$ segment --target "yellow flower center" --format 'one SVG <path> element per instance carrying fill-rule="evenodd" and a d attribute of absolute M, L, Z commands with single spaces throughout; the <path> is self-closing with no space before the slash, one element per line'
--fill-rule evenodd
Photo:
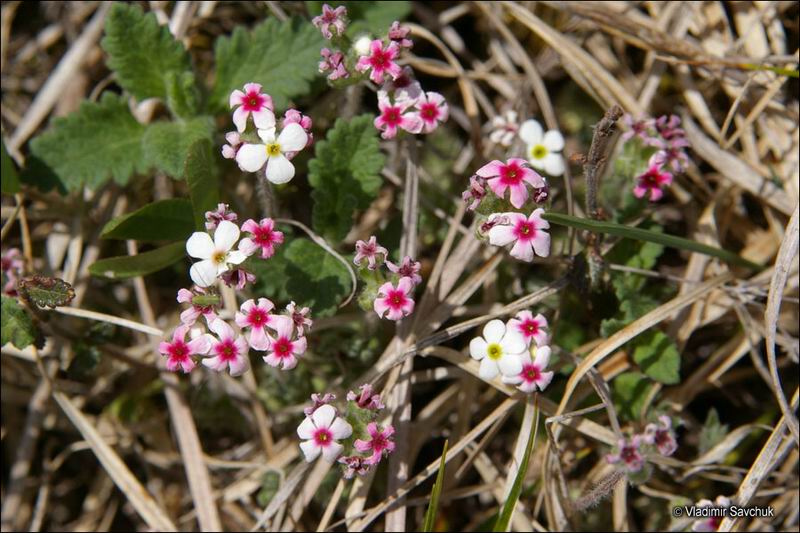
<path fill-rule="evenodd" d="M 493 360 L 497 360 L 501 358 L 502 354 L 503 354 L 501 346 L 498 344 L 494 343 L 488 345 L 487 351 L 488 357 Z"/>
<path fill-rule="evenodd" d="M 217 264 L 221 264 L 225 262 L 227 253 L 223 252 L 216 252 L 213 256 L 212 258 L 213 262 Z"/>
<path fill-rule="evenodd" d="M 281 154 L 280 144 L 276 143 L 270 143 L 266 145 L 266 151 L 268 156 L 277 156 Z"/>
<path fill-rule="evenodd" d="M 531 149 L 531 154 L 533 158 L 538 159 L 542 159 L 548 154 L 548 150 L 545 146 L 541 144 L 536 144 Z"/>

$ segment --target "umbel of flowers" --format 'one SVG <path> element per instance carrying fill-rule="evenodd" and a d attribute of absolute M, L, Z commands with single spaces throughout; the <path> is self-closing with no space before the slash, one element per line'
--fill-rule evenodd
<path fill-rule="evenodd" d="M 344 478 L 350 479 L 356 475 L 364 475 L 394 451 L 395 444 L 393 440 L 394 428 L 390 424 L 382 427 L 377 422 L 380 412 L 384 407 L 379 395 L 375 393 L 370 385 L 364 383 L 357 392 L 349 391 L 346 398 L 347 402 L 344 412 L 340 412 L 333 404 L 336 398 L 332 393 L 311 395 L 312 405 L 304 409 L 306 417 L 297 429 L 298 436 L 301 440 L 300 447 L 307 462 L 311 462 L 320 457 L 330 463 L 338 462 L 342 465 Z"/>
<path fill-rule="evenodd" d="M 678 446 L 672 426 L 672 421 L 667 415 L 661 415 L 656 423 L 648 423 L 643 433 L 633 435 L 629 437 L 620 438 L 612 453 L 605 456 L 608 463 L 618 465 L 627 475 L 630 480 L 643 483 L 649 476 L 649 472 L 646 466 L 646 456 L 656 453 L 665 456 L 672 456 L 677 450 Z"/>

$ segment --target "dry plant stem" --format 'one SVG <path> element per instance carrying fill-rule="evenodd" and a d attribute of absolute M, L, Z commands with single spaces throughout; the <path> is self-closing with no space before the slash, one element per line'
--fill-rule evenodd
<path fill-rule="evenodd" d="M 615 131 L 615 124 L 621 117 L 624 111 L 618 106 L 614 104 L 595 127 L 590 149 L 584 161 L 583 168 L 586 185 L 586 211 L 588 216 L 597 220 L 601 220 L 597 200 L 601 175 L 600 171 L 605 163 L 608 145 Z"/>
<path fill-rule="evenodd" d="M 274 218 L 277 214 L 277 204 L 272 185 L 266 177 L 260 173 L 257 173 L 255 178 L 256 182 L 256 188 L 257 196 L 262 212 L 263 217 Z"/>

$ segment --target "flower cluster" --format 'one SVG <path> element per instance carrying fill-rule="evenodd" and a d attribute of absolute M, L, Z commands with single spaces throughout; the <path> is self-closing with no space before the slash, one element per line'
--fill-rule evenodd
<path fill-rule="evenodd" d="M 11 248 L 1 255 L 0 261 L 2 268 L 2 285 L 3 283 L 2 293 L 8 296 L 17 296 L 16 285 L 24 270 L 24 262 L 20 250 L 16 248 Z"/>
<path fill-rule="evenodd" d="M 237 130 L 226 134 L 226 143 L 222 148 L 222 156 L 229 159 L 235 159 L 241 170 L 248 172 L 259 172 L 263 170 L 266 179 L 275 184 L 286 183 L 294 177 L 295 169 L 290 160 L 301 150 L 310 144 L 313 138 L 311 134 L 312 120 L 295 109 L 290 109 L 286 111 L 280 125 L 280 131 L 275 117 L 272 96 L 262 92 L 262 85 L 255 83 L 249 83 L 244 86 L 244 91 L 235 90 L 230 94 L 229 103 L 231 108 L 235 108 L 232 118 Z M 247 129 L 251 116 L 255 132 Z"/>
<path fill-rule="evenodd" d="M 359 240 L 356 244 L 356 253 L 353 260 L 354 264 L 362 269 L 362 277 L 366 278 L 369 286 L 378 287 L 373 291 L 372 308 L 382 318 L 397 321 L 412 313 L 415 305 L 412 295 L 415 287 L 422 282 L 421 272 L 421 264 L 409 256 L 404 257 L 399 265 L 387 260 L 389 251 L 378 244 L 375 236 L 371 236 L 368 241 Z M 378 268 L 384 263 L 390 274 L 390 280 L 387 281 L 383 273 Z"/>
<path fill-rule="evenodd" d="M 528 119 L 520 125 L 518 121 L 518 113 L 512 110 L 508 110 L 503 113 L 494 117 L 489 124 L 490 131 L 489 136 L 490 141 L 505 147 L 510 147 L 518 136 L 526 146 L 526 156 L 529 163 L 534 168 L 551 176 L 561 176 L 565 170 L 565 163 L 561 152 L 564 147 L 564 137 L 558 130 L 545 131 L 541 124 L 533 119 Z"/>
<path fill-rule="evenodd" d="M 624 143 L 636 138 L 643 146 L 656 150 L 649 158 L 646 170 L 634 178 L 636 182 L 633 192 L 638 199 L 649 195 L 650 201 L 657 201 L 663 197 L 665 187 L 669 186 L 673 180 L 673 173 L 684 172 L 688 165 L 689 159 L 685 150 L 689 145 L 685 135 L 685 131 L 680 127 L 681 119 L 676 115 L 664 115 L 654 119 L 642 118 L 636 119 L 627 113 L 622 119 L 626 129 L 622 136 Z"/>
<path fill-rule="evenodd" d="M 381 428 L 376 421 L 380 412 L 384 407 L 379 395 L 375 393 L 370 385 L 364 384 L 359 388 L 359 392 L 349 391 L 347 395 L 347 408 L 343 417 L 331 403 L 337 398 L 332 394 L 311 394 L 312 406 L 303 409 L 306 417 L 296 431 L 302 441 L 300 446 L 307 462 L 312 462 L 321 455 L 325 461 L 332 463 L 337 461 L 344 466 L 343 475 L 347 480 L 357 475 L 365 475 L 385 457 L 392 453 L 395 447 L 393 439 L 394 429 L 391 425 Z"/>
<path fill-rule="evenodd" d="M 551 353 L 547 331 L 548 325 L 546 318 L 540 314 L 534 315 L 529 311 L 522 311 L 506 323 L 496 319 L 487 323 L 482 331 L 483 335 L 472 339 L 469 346 L 470 356 L 480 362 L 479 376 L 487 381 L 493 379 L 499 374 L 504 383 L 516 385 L 518 389 L 526 393 L 531 393 L 537 390 L 542 391 L 549 385 L 554 375 L 553 371 L 546 371 Z"/>
<path fill-rule="evenodd" d="M 697 507 L 713 507 L 720 510 L 719 516 L 711 516 L 694 521 L 692 525 L 692 531 L 699 532 L 714 532 L 718 530 L 723 518 L 727 514 L 722 511 L 727 508 L 731 507 L 732 501 L 727 497 L 720 495 L 713 501 L 706 499 L 701 499 L 696 504 Z"/>
<path fill-rule="evenodd" d="M 635 434 L 629 438 L 619 439 L 618 444 L 614 452 L 605 456 L 608 463 L 620 465 L 627 472 L 633 474 L 641 471 L 645 463 L 644 453 L 652 446 L 660 455 L 671 456 L 678 448 L 672 427 L 671 419 L 665 415 L 661 415 L 658 423 L 649 423 L 642 434 Z"/>

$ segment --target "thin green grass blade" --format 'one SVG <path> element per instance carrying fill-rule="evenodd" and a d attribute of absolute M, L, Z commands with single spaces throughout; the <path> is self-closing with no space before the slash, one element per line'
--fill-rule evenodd
<path fill-rule="evenodd" d="M 608 222 L 598 221 L 566 215 L 559 213 L 545 213 L 542 218 L 552 223 L 565 226 L 632 239 L 656 243 L 666 246 L 700 253 L 718 258 L 729 263 L 745 267 L 760 272 L 764 267 L 747 260 L 732 252 L 722 249 L 702 244 L 695 241 L 639 228 Z"/>
<path fill-rule="evenodd" d="M 444 475 L 446 463 L 446 457 L 448 449 L 448 441 L 445 442 L 441 458 L 440 465 L 436 480 L 432 490 L 430 501 L 425 515 L 423 528 L 422 529 L 423 532 L 432 532 L 435 524 L 436 515 L 438 510 L 438 504 L 444 480 Z"/>
<path fill-rule="evenodd" d="M 526 476 L 529 464 L 530 457 L 538 429 L 539 412 L 538 405 L 538 394 L 534 403 L 535 415 L 529 429 L 529 437 L 522 462 L 518 471 L 508 498 L 504 504 L 492 531 L 497 532 L 504 532 L 508 531 L 514 510 L 521 494 L 523 482 Z"/>

